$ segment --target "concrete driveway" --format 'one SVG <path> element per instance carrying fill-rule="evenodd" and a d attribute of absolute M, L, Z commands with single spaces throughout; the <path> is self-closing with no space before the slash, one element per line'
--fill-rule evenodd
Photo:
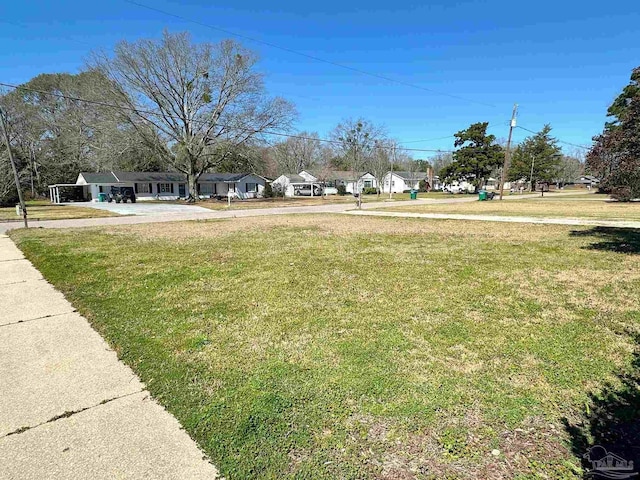
<path fill-rule="evenodd" d="M 109 211 L 122 215 L 156 215 L 179 214 L 193 214 L 197 213 L 212 212 L 209 209 L 193 205 L 175 203 L 157 202 L 118 203 L 112 202 L 84 202 L 80 203 L 68 203 L 64 205 L 75 207 L 87 207 Z"/>

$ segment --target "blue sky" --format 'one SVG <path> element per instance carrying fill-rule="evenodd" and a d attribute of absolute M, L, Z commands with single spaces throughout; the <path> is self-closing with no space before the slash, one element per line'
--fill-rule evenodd
<path fill-rule="evenodd" d="M 490 121 L 492 134 L 505 139 L 513 102 L 520 104 L 519 125 L 535 130 L 550 122 L 558 139 L 585 145 L 601 130 L 608 105 L 628 82 L 632 67 L 640 65 L 640 11 L 636 1 L 599 2 L 596 8 L 587 2 L 550 1 L 528 2 L 484 1 L 352 1 L 296 2 L 276 0 L 217 4 L 203 0 L 137 0 L 154 7 L 298 51 L 466 99 L 461 100 L 379 80 L 246 40 L 242 43 L 259 52 L 268 91 L 291 99 L 299 110 L 298 130 L 318 131 L 324 137 L 342 118 L 362 116 L 386 127 L 389 134 L 415 148 L 451 150 L 453 138 L 430 140 L 450 135 L 476 121 Z M 105 2 L 32 0 L 5 2 L 0 13 L 0 81 L 19 84 L 42 72 L 78 72 L 92 49 L 111 49 L 118 40 L 158 37 L 164 27 L 172 31 L 190 30 L 195 41 L 217 42 L 228 35 L 117 0 Z M 518 128 L 513 136 L 517 142 L 528 134 Z M 432 155 L 415 153 L 418 158 Z"/>

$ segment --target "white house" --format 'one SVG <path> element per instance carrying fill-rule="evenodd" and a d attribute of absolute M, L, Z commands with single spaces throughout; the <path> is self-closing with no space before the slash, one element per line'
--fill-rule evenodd
<path fill-rule="evenodd" d="M 278 177 L 272 182 L 272 186 L 275 191 L 284 192 L 284 195 L 288 197 L 299 196 L 322 196 L 322 183 L 315 181 L 315 177 L 308 174 L 304 176 L 296 174 L 283 174 Z"/>
<path fill-rule="evenodd" d="M 285 192 L 285 196 L 320 196 L 323 192 L 326 194 L 336 194 L 338 186 L 344 186 L 347 193 L 354 193 L 354 191 L 361 191 L 365 188 L 370 188 L 377 187 L 377 183 L 374 176 L 368 172 L 360 173 L 344 171 L 312 172 L 308 170 L 304 170 L 297 174 L 285 174 L 280 176 L 273 181 L 274 188 Z"/>
<path fill-rule="evenodd" d="M 186 176 L 178 172 L 80 172 L 75 184 L 58 184 L 49 186 L 50 198 L 53 203 L 61 203 L 71 198 L 77 201 L 98 201 L 99 193 L 109 193 L 112 187 L 133 187 L 138 201 L 151 200 L 176 200 L 182 198 L 187 198 L 190 194 Z M 198 181 L 199 198 L 226 197 L 230 191 L 233 196 L 243 199 L 261 197 L 267 179 L 258 175 L 249 173 L 203 173 Z"/>
<path fill-rule="evenodd" d="M 334 170 L 322 172 L 314 172 L 303 170 L 299 175 L 309 181 L 315 181 L 323 183 L 327 189 L 333 189 L 341 186 L 345 187 L 346 192 L 351 193 L 355 191 L 361 191 L 366 188 L 377 188 L 377 182 L 375 178 L 371 173 L 367 172 L 338 171 Z"/>
<path fill-rule="evenodd" d="M 388 172 L 385 176 L 383 180 L 382 192 L 402 193 L 404 191 L 413 189 L 418 191 L 419 187 L 420 181 L 427 180 L 427 172 L 422 172 L 393 171 L 395 172 Z"/>

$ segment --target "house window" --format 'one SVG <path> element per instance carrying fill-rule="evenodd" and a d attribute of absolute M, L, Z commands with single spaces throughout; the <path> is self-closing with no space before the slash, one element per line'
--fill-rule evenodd
<path fill-rule="evenodd" d="M 173 193 L 173 184 L 171 183 L 159 183 L 158 185 L 158 189 L 159 193 Z"/>
<path fill-rule="evenodd" d="M 202 195 L 211 195 L 216 194 L 216 184 L 214 183 L 203 183 L 199 184 L 199 193 Z"/>
<path fill-rule="evenodd" d="M 98 186 L 99 192 L 100 193 L 104 193 L 103 186 L 101 185 Z"/>
<path fill-rule="evenodd" d="M 150 188 L 151 184 L 147 183 L 136 183 L 135 186 L 136 193 L 151 193 Z"/>
<path fill-rule="evenodd" d="M 257 183 L 247 183 L 246 186 L 246 191 L 249 192 L 258 192 Z"/>
<path fill-rule="evenodd" d="M 365 180 L 364 183 L 364 187 L 367 188 L 372 188 L 372 180 Z"/>
<path fill-rule="evenodd" d="M 393 186 L 395 186 L 395 181 L 392 181 L 391 184 Z"/>

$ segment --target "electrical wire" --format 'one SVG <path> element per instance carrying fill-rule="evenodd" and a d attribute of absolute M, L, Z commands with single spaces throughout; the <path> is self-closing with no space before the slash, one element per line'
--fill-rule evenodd
<path fill-rule="evenodd" d="M 0 86 L 37 93 L 50 96 L 84 103 L 93 104 L 110 108 L 133 111 L 138 114 L 152 115 L 158 117 L 163 117 L 161 113 L 120 105 L 115 105 L 96 100 L 91 100 L 59 93 L 50 92 L 12 84 L 0 82 Z M 216 126 L 247 132 L 251 132 L 282 137 L 312 140 L 339 145 L 343 145 L 340 141 L 327 139 L 317 138 L 268 130 L 261 132 L 257 132 L 253 129 L 240 127 L 219 123 L 215 123 Z M 453 151 L 438 149 L 426 149 L 406 148 L 399 145 L 400 149 L 404 151 L 421 152 L 435 152 L 450 153 Z M 393 148 L 382 145 L 376 145 L 371 148 L 378 149 L 390 149 Z M 180 117 L 173 115 L 164 115 L 165 117 L 180 120 Z M 202 125 L 208 125 L 209 122 L 194 120 L 194 123 L 198 123 Z"/>
<path fill-rule="evenodd" d="M 357 68 L 302 52 L 253 37 L 239 33 L 176 14 L 148 5 L 132 0 L 123 0 L 124 2 L 162 14 L 171 17 L 217 31 L 246 40 L 264 45 L 319 62 L 331 65 L 363 75 L 383 80 L 389 82 L 424 91 L 437 95 L 444 96 L 467 102 L 495 108 L 497 108 L 496 105 L 465 97 L 442 92 L 418 85 L 375 73 L 370 72 Z"/>
<path fill-rule="evenodd" d="M 564 141 L 556 138 L 556 140 L 560 143 L 587 150 L 590 150 L 591 147 L 576 144 Z M 540 133 L 532 130 L 518 125 L 518 126 L 515 127 L 526 131 L 530 133 L 531 133 L 535 134 Z"/>

